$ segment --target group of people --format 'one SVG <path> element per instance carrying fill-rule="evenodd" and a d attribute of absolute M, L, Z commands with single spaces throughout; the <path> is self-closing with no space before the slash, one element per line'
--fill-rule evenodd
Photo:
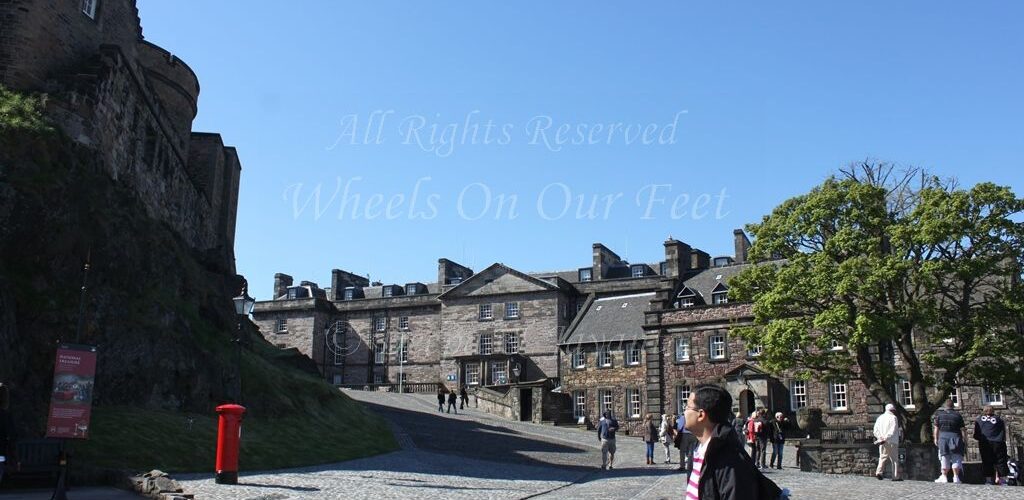
<path fill-rule="evenodd" d="M 458 409 L 463 409 L 468 401 L 468 395 L 466 387 L 462 386 L 458 394 L 454 390 L 450 391 L 447 391 L 443 388 L 439 388 L 437 394 L 437 398 L 439 406 L 439 412 L 445 412 L 445 405 L 447 401 L 447 413 L 451 413 L 454 409 L 455 414 L 458 415 Z"/>
<path fill-rule="evenodd" d="M 773 468 L 782 469 L 783 454 L 787 432 L 790 427 L 790 420 L 781 412 L 776 412 L 773 418 L 769 417 L 767 409 L 761 408 L 756 410 L 746 419 L 737 413 L 734 427 L 742 430 L 746 446 L 750 449 L 749 454 L 756 467 L 763 470 Z M 769 447 L 771 450 L 770 459 L 766 462 Z"/>
<path fill-rule="evenodd" d="M 663 415 L 658 425 L 654 414 L 649 414 L 644 418 L 641 428 L 646 446 L 647 465 L 654 464 L 655 444 L 660 441 L 665 449 L 665 463 L 671 463 L 671 445 L 679 449 L 680 469 L 687 471 L 685 494 L 686 500 L 709 499 L 734 500 L 759 499 L 788 499 L 788 490 L 782 490 L 762 474 L 751 455 L 744 449 L 745 433 L 732 412 L 732 397 L 724 388 L 706 383 L 695 388 L 687 401 L 682 416 Z M 614 468 L 615 436 L 620 423 L 606 410 L 597 425 L 597 434 L 601 445 L 602 469 L 610 470 Z M 786 425 L 783 416 L 771 422 L 760 415 L 763 426 Z M 785 429 L 775 426 L 781 436 Z M 781 450 L 776 456 L 781 465 Z"/>
<path fill-rule="evenodd" d="M 952 400 L 948 400 L 932 419 L 933 441 L 937 448 L 940 462 L 941 474 L 934 482 L 948 483 L 952 472 L 952 483 L 962 483 L 963 461 L 968 437 L 966 424 L 961 414 L 955 410 Z M 984 406 L 983 413 L 974 422 L 972 437 L 977 440 L 986 484 L 1005 484 L 1009 474 L 1005 421 L 995 413 L 993 406 Z M 879 450 L 879 460 L 875 475 L 879 480 L 883 479 L 886 463 L 892 462 L 892 481 L 901 481 L 896 451 L 902 438 L 902 430 L 894 405 L 888 404 L 885 411 L 876 421 L 873 431 Z"/>

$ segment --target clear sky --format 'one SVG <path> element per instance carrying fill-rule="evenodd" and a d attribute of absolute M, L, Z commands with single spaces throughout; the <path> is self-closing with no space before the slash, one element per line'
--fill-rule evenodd
<path fill-rule="evenodd" d="M 804 192 L 847 163 L 872 158 L 921 167 L 970 185 L 987 179 L 1024 193 L 1024 4 L 1017 2 L 597 2 L 185 1 L 139 0 L 144 36 L 184 59 L 200 77 L 201 93 L 195 131 L 216 131 L 239 150 L 243 166 L 236 239 L 237 266 L 259 299 L 269 299 L 275 271 L 330 287 L 330 269 L 339 268 L 389 283 L 436 280 L 437 258 L 446 257 L 479 270 L 497 261 L 524 271 L 565 270 L 590 265 L 592 243 L 601 242 L 632 262 L 659 262 L 663 257 L 663 242 L 669 235 L 715 255 L 732 254 L 732 230 L 756 221 L 785 199 Z"/>

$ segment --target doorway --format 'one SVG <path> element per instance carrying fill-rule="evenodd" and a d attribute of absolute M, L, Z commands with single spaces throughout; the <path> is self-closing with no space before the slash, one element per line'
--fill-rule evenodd
<path fill-rule="evenodd" d="M 520 389 L 520 421 L 532 421 L 532 389 Z"/>
<path fill-rule="evenodd" d="M 749 390 L 742 390 L 739 396 L 739 402 L 740 412 L 743 417 L 747 417 L 755 410 L 755 398 L 753 392 Z"/>

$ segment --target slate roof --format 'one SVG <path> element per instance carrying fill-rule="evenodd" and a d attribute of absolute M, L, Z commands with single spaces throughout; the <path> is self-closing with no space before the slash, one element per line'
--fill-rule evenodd
<path fill-rule="evenodd" d="M 570 326 L 564 339 L 560 344 L 581 344 L 639 340 L 643 339 L 644 312 L 648 310 L 655 293 L 644 293 L 642 294 L 623 295 L 598 299 L 591 297 L 587 301 L 577 317 Z"/>
<path fill-rule="evenodd" d="M 727 266 L 713 267 L 703 270 L 687 278 L 683 282 L 683 286 L 679 287 L 675 292 L 677 296 L 684 286 L 696 293 L 698 299 L 703 299 L 704 303 L 710 304 L 713 290 L 721 283 L 728 285 L 728 281 L 749 267 L 755 265 L 781 265 L 785 260 L 779 260 L 755 264 L 753 263 L 736 264 Z"/>

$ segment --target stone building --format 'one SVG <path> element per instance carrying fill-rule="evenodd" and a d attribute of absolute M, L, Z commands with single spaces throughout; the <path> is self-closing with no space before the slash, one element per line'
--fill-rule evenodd
<path fill-rule="evenodd" d="M 195 250 L 229 274 L 234 274 L 233 244 L 241 167 L 236 149 L 224 144 L 219 134 L 192 132 L 192 122 L 196 115 L 200 86 L 194 71 L 170 52 L 144 39 L 135 0 L 11 0 L 0 3 L 0 84 L 15 90 L 44 93 L 47 115 L 72 139 L 100 154 L 111 178 L 135 193 L 150 215 L 167 223 Z"/>

